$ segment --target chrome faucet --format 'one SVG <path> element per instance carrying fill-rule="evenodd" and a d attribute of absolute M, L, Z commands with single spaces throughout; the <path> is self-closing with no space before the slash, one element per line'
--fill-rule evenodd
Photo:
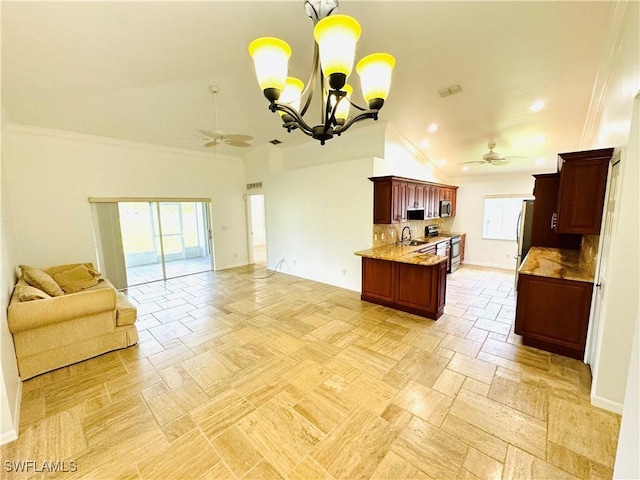
<path fill-rule="evenodd" d="M 401 235 L 401 239 L 400 243 L 404 243 L 405 239 L 405 229 L 408 229 L 409 233 L 409 235 L 408 240 L 410 241 L 412 237 L 411 236 L 411 230 L 409 226 L 405 226 L 402 230 Z"/>

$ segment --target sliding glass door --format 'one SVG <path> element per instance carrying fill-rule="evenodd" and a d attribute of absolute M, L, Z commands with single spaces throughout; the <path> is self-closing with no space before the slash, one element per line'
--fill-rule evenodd
<path fill-rule="evenodd" d="M 100 202 L 93 199 L 97 246 L 105 268 L 113 271 L 109 273 L 120 280 L 117 288 L 121 288 L 213 270 L 210 220 L 210 204 L 206 201 L 182 201 L 178 199 L 165 201 L 145 201 L 141 200 L 109 202 L 105 200 Z"/>

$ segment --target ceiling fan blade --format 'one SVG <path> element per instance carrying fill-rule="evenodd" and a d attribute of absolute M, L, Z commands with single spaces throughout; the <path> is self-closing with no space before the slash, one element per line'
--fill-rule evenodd
<path fill-rule="evenodd" d="M 519 161 L 528 160 L 532 159 L 530 157 L 522 156 L 506 156 L 505 155 L 504 160 L 511 161 Z"/>
<path fill-rule="evenodd" d="M 204 144 L 204 147 L 210 147 L 218 145 L 220 142 L 219 138 Z"/>
<path fill-rule="evenodd" d="M 247 147 L 251 146 L 250 144 L 244 141 L 231 138 L 225 138 L 225 144 L 236 147 Z"/>
<path fill-rule="evenodd" d="M 253 136 L 241 134 L 227 134 L 229 135 L 225 135 L 225 137 L 234 140 L 240 141 L 244 141 L 244 142 L 253 140 L 254 138 Z"/>
<path fill-rule="evenodd" d="M 216 135 L 213 131 L 198 130 L 201 134 L 205 135 L 205 136 L 213 138 L 217 136 Z"/>
<path fill-rule="evenodd" d="M 481 164 L 485 164 L 489 162 L 481 161 L 469 161 L 471 162 L 466 162 L 458 163 L 458 165 L 464 165 Z"/>

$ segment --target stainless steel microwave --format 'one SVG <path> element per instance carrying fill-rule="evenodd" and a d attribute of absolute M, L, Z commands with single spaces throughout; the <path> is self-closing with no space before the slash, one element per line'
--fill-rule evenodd
<path fill-rule="evenodd" d="M 447 217 L 451 216 L 452 210 L 452 206 L 450 201 L 446 200 L 441 200 L 440 203 L 440 217 Z"/>

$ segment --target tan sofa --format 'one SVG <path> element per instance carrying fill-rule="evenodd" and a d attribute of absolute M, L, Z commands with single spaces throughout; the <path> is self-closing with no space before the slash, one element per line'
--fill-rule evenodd
<path fill-rule="evenodd" d="M 13 336 L 19 371 L 22 380 L 111 351 L 132 346 L 138 342 L 138 335 L 135 325 L 137 313 L 135 307 L 105 279 L 100 280 L 98 284 L 75 293 L 28 301 L 20 301 L 17 285 L 27 285 L 24 276 L 20 276 L 11 298 L 7 313 L 9 329 Z M 63 265 L 43 270 L 51 276 L 79 265 L 85 265 L 93 270 L 92 263 Z"/>

